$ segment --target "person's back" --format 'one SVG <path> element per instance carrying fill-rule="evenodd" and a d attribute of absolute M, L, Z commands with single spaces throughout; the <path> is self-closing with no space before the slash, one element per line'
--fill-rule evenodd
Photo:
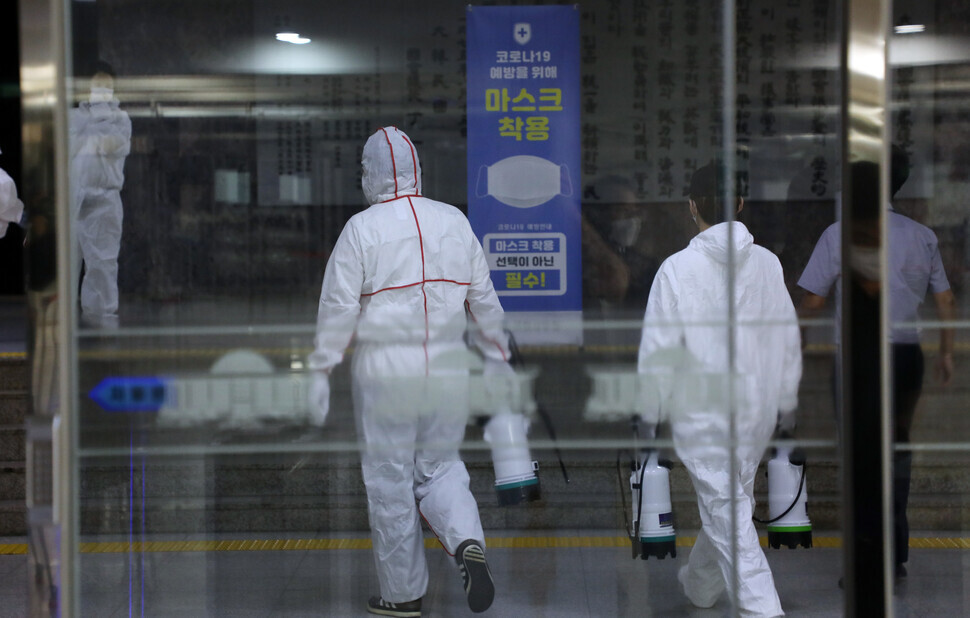
<path fill-rule="evenodd" d="M 780 263 L 769 251 L 755 245 L 746 227 L 738 222 L 717 223 L 723 211 L 717 196 L 723 195 L 723 172 L 714 163 L 697 171 L 691 181 L 690 211 L 700 231 L 688 247 L 667 259 L 661 266 L 652 286 L 645 314 L 638 364 L 646 391 L 657 397 L 645 396 L 642 417 L 649 424 L 669 420 L 675 448 L 690 476 L 697 494 L 702 527 L 687 563 L 677 574 L 687 597 L 697 607 L 712 607 L 737 572 L 741 585 L 734 600 L 742 615 L 776 616 L 784 615 L 769 568 L 751 520 L 754 505 L 753 484 L 760 460 L 780 413 L 791 413 L 797 404 L 797 389 L 801 374 L 800 339 L 793 305 L 786 289 Z M 744 203 L 738 198 L 738 213 Z"/>
<path fill-rule="evenodd" d="M 365 344 L 409 344 L 429 347 L 430 360 L 444 348 L 464 347 L 463 336 L 466 329 L 465 302 L 467 289 L 472 280 L 473 243 L 477 242 L 464 215 L 452 206 L 421 197 L 408 197 L 403 199 L 377 204 L 354 216 L 348 224 L 359 237 L 363 270 L 360 318 L 357 329 L 358 341 Z M 425 373 L 424 356 L 410 369 Z"/>
<path fill-rule="evenodd" d="M 766 249 L 753 243 L 753 237 L 741 223 L 732 223 L 731 245 L 728 244 L 728 224 L 716 225 L 697 235 L 685 249 L 669 257 L 662 265 L 655 282 L 647 312 L 648 318 L 664 315 L 674 319 L 678 324 L 672 332 L 664 324 L 648 325 L 640 351 L 641 363 L 647 363 L 650 353 L 670 347 L 677 337 L 683 337 L 684 346 L 698 366 L 691 370 L 711 375 L 726 374 L 730 356 L 727 326 L 729 313 L 728 286 L 734 285 L 734 368 L 748 390 L 736 396 L 746 404 L 737 408 L 741 419 L 770 430 L 779 407 L 794 408 L 790 393 L 796 392 L 801 370 L 798 336 L 794 309 L 784 283 L 782 268 L 776 256 Z M 669 296 L 676 297 L 675 306 L 660 308 L 655 304 Z M 734 277 L 728 275 L 729 246 Z"/>
<path fill-rule="evenodd" d="M 469 476 L 458 454 L 468 415 L 468 374 L 464 338 L 469 314 L 477 325 L 469 334 L 485 358 L 487 367 L 497 364 L 510 374 L 508 343 L 502 328 L 503 310 L 494 291 L 484 253 L 466 218 L 456 208 L 421 196 L 420 164 L 412 142 L 404 133 L 392 126 L 379 129 L 364 145 L 362 187 L 370 207 L 352 217 L 339 236 L 328 262 L 321 291 L 315 348 L 308 361 L 314 376 L 310 396 L 321 424 L 328 411 L 330 370 L 340 362 L 354 332 L 358 333 L 352 371 L 353 400 L 359 438 L 362 443 L 361 461 L 381 594 L 368 600 L 368 612 L 391 616 L 419 616 L 428 581 L 421 521 L 427 524 L 458 563 L 471 611 L 482 612 L 490 606 L 495 592 L 484 555 L 484 536 L 475 500 L 469 489 Z"/>

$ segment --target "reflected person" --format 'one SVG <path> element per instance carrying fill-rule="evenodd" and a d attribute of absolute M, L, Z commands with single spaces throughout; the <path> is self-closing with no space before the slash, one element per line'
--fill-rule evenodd
<path fill-rule="evenodd" d="M 955 319 L 955 299 L 944 271 L 936 235 L 927 227 L 894 211 L 890 203 L 888 207 L 889 259 L 889 304 L 892 369 L 894 443 L 908 444 L 924 376 L 924 360 L 917 327 L 897 325 L 917 321 L 919 308 L 928 292 L 932 293 L 937 315 L 942 322 Z M 840 324 L 842 283 L 841 252 L 841 223 L 835 222 L 822 233 L 798 283 L 807 292 L 800 305 L 800 312 L 807 317 L 815 316 L 823 309 L 834 285 L 836 296 L 836 324 Z M 853 200 L 861 225 L 853 231 L 855 263 L 850 266 L 861 288 L 871 296 L 877 295 L 880 287 L 879 276 L 878 202 L 865 190 Z M 909 529 L 906 511 L 910 486 L 912 451 L 895 450 L 893 465 L 893 487 L 895 574 L 897 578 L 905 577 L 907 572 Z M 953 329 L 940 329 L 940 347 L 935 367 L 940 384 L 949 385 L 953 371 Z M 909 158 L 901 148 L 893 147 L 891 156 L 890 193 L 894 197 L 909 176 Z M 878 167 L 869 163 L 857 163 L 852 166 L 853 187 L 878 186 Z M 867 217 L 866 208 L 872 211 Z"/>
<path fill-rule="evenodd" d="M 388 616 L 419 616 L 429 580 L 420 520 L 426 521 L 449 555 L 454 556 L 462 576 L 469 606 L 475 612 L 485 611 L 492 603 L 495 588 L 484 555 L 484 536 L 475 499 L 469 489 L 469 476 L 458 452 L 469 414 L 468 371 L 455 361 L 467 353 L 464 336 L 469 320 L 475 323 L 470 336 L 484 357 L 486 374 L 512 376 L 508 339 L 503 330 L 504 313 L 492 284 L 484 252 L 466 217 L 457 208 L 422 196 L 420 164 L 415 147 L 406 134 L 394 127 L 382 127 L 367 140 L 362 153 L 362 189 L 370 206 L 350 219 L 336 242 L 325 271 L 319 305 L 315 349 L 308 360 L 313 376 L 310 405 L 321 423 L 329 410 L 329 372 L 340 362 L 355 330 L 357 343 L 352 364 L 352 389 L 358 437 L 362 442 L 362 471 L 367 495 L 375 559 L 381 594 L 368 600 L 367 611 Z"/>
<path fill-rule="evenodd" d="M 6 171 L 0 168 L 0 238 L 3 238 L 6 234 L 9 224 L 14 223 L 24 226 L 24 204 L 18 197 L 16 186 L 12 178 L 8 175 Z"/>
<path fill-rule="evenodd" d="M 124 164 L 131 145 L 131 122 L 127 113 L 121 109 L 118 99 L 113 96 L 114 74 L 111 67 L 101 62 L 91 79 L 89 99 L 69 112 L 70 167 L 72 198 L 72 212 L 79 251 L 78 270 L 83 260 L 84 273 L 80 289 L 81 322 L 90 327 L 115 328 L 118 324 L 118 259 L 121 241 L 123 213 L 120 192 L 124 183 Z"/>
<path fill-rule="evenodd" d="M 669 420 L 677 454 L 683 462 L 695 487 L 702 526 L 687 563 L 677 574 L 687 599 L 697 607 L 712 607 L 726 590 L 741 616 L 779 616 L 784 615 L 771 572 L 752 521 L 754 505 L 753 485 L 759 463 L 776 426 L 792 426 L 802 368 L 799 332 L 794 307 L 786 287 L 780 262 L 770 251 L 753 243 L 753 237 L 741 222 L 724 222 L 724 169 L 715 161 L 694 172 L 689 187 L 689 211 L 699 231 L 686 248 L 664 260 L 653 282 L 646 309 L 637 367 L 647 391 L 641 415 L 647 426 Z M 727 329 L 733 285 L 733 312 L 737 322 L 733 344 L 733 369 L 728 360 L 731 350 Z M 728 587 L 736 571 L 738 586 L 736 593 Z M 737 197 L 737 212 L 743 207 L 743 198 Z"/>
<path fill-rule="evenodd" d="M 614 310 L 633 309 L 639 311 L 646 303 L 650 283 L 657 269 L 657 261 L 653 255 L 651 243 L 644 232 L 648 222 L 645 208 L 637 197 L 634 185 L 627 177 L 611 175 L 599 179 L 585 190 L 582 225 L 583 285 L 586 308 L 606 313 Z"/>

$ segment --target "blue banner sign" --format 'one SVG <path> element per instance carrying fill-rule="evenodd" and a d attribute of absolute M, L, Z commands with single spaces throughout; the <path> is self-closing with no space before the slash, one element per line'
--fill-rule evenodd
<path fill-rule="evenodd" d="M 579 9 L 571 6 L 469 6 L 467 14 L 468 209 L 471 225 L 482 242 L 496 290 L 506 311 L 581 311 L 580 124 Z"/>
<path fill-rule="evenodd" d="M 108 377 L 99 382 L 89 393 L 90 398 L 107 412 L 156 412 L 167 402 L 168 396 L 167 381 L 157 377 Z"/>

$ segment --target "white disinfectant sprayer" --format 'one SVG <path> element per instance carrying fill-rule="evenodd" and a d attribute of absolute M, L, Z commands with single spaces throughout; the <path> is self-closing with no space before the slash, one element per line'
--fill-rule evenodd
<path fill-rule="evenodd" d="M 676 536 L 673 521 L 668 469 L 659 463 L 659 456 L 657 450 L 650 450 L 631 465 L 630 486 L 632 493 L 632 505 L 633 519 L 630 533 L 634 558 L 640 557 L 646 559 L 652 556 L 662 559 L 669 555 L 676 558 Z"/>
<path fill-rule="evenodd" d="M 499 506 L 509 506 L 539 500 L 541 496 L 537 462 L 531 456 L 527 436 L 530 421 L 526 412 L 535 411 L 544 424 L 552 442 L 557 442 L 551 418 L 541 405 L 536 405 L 532 397 L 530 385 L 536 372 L 523 367 L 522 358 L 511 332 L 506 331 L 511 355 L 510 365 L 517 368 L 514 374 L 506 370 L 502 375 L 485 379 L 488 403 L 487 408 L 493 412 L 484 427 L 483 438 L 490 445 L 495 477 L 495 487 Z M 553 446 L 566 484 L 570 481 L 558 446 Z"/>
<path fill-rule="evenodd" d="M 499 504 L 505 506 L 536 500 L 540 498 L 540 485 L 537 475 L 538 463 L 532 460 L 527 439 L 528 420 L 524 415 L 510 412 L 503 412 L 492 416 L 484 428 L 484 440 L 490 444 L 495 476 L 495 488 Z"/>
<path fill-rule="evenodd" d="M 777 549 L 784 545 L 791 549 L 801 546 L 809 549 L 812 545 L 812 528 L 807 509 L 807 493 L 805 469 L 806 463 L 805 455 L 800 449 L 779 445 L 776 449 L 775 456 L 767 462 L 769 520 L 754 520 L 768 526 L 768 543 L 770 547 Z M 791 437 L 783 434 L 781 438 L 786 439 Z"/>

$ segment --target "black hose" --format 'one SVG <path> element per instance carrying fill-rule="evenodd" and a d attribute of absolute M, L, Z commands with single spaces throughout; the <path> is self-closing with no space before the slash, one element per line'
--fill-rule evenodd
<path fill-rule="evenodd" d="M 624 522 L 624 528 L 625 534 L 629 534 L 631 529 L 629 518 L 629 512 L 626 504 L 625 497 L 626 487 L 624 483 L 624 478 L 621 466 L 621 458 L 622 450 L 617 450 L 616 466 L 618 477 L 618 482 L 620 489 L 621 502 L 622 506 Z"/>
<path fill-rule="evenodd" d="M 753 515 L 752 518 L 755 522 L 762 524 L 771 524 L 777 522 L 789 513 L 793 509 L 800 499 L 804 485 L 806 473 L 806 463 L 801 465 L 802 468 L 798 490 L 794 499 L 790 506 L 782 513 L 777 517 L 767 520 L 762 520 Z"/>
<path fill-rule="evenodd" d="M 554 444 L 553 449 L 558 461 L 565 483 L 569 484 L 570 480 L 561 452 L 557 444 L 557 439 L 551 417 L 542 405 L 537 406 L 537 412 L 546 428 L 551 440 Z"/>
<path fill-rule="evenodd" d="M 554 445 L 553 449 L 558 461 L 565 483 L 569 485 L 570 479 L 561 452 L 557 444 L 557 437 L 551 417 L 542 405 L 537 405 L 537 412 L 543 423 Z M 508 344 L 511 358 L 509 362 L 513 366 L 519 366 L 523 365 L 523 359 L 513 334 L 510 330 L 506 329 L 506 333 L 508 337 Z"/>
<path fill-rule="evenodd" d="M 643 487 L 647 458 L 646 456 L 640 469 L 639 487 L 638 490 L 637 521 L 635 525 L 635 540 L 639 541 L 640 537 L 640 525 L 642 521 Z M 639 461 L 636 462 L 639 466 Z"/>

